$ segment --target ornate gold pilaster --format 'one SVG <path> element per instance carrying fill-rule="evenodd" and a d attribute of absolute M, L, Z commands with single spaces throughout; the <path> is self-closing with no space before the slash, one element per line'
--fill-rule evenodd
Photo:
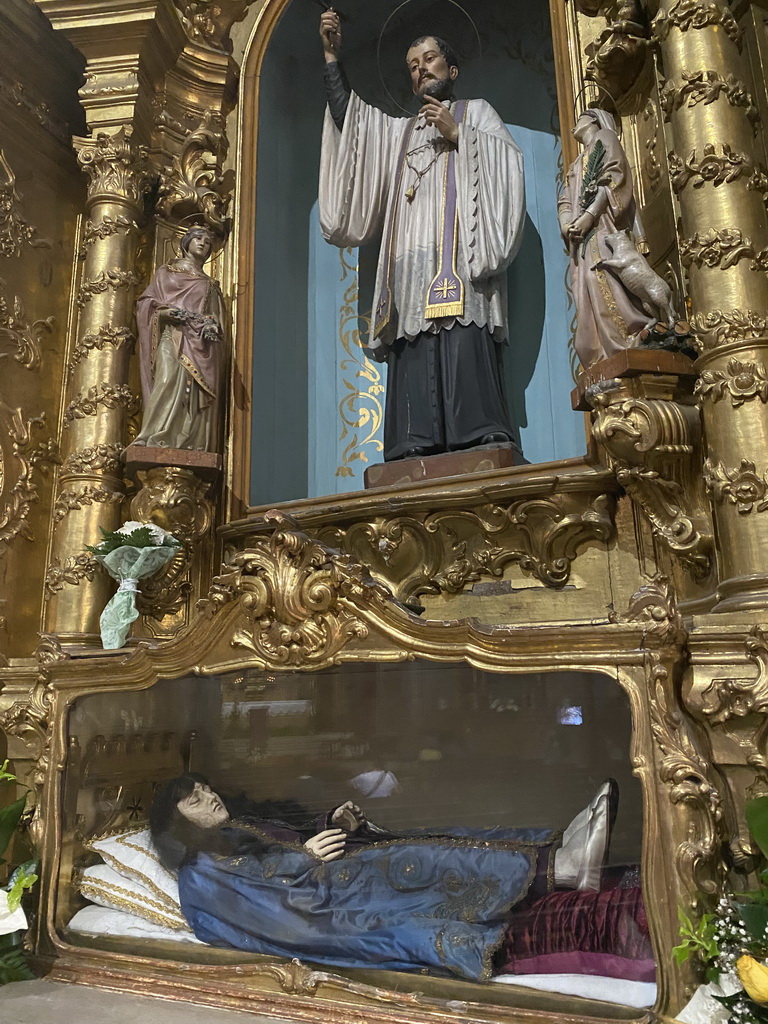
<path fill-rule="evenodd" d="M 130 418 L 139 411 L 139 398 L 125 382 L 129 379 L 129 361 L 134 339 L 132 330 L 135 293 L 139 278 L 135 268 L 146 154 L 132 142 L 130 128 L 121 128 L 116 134 L 73 139 L 80 165 L 89 178 L 87 216 L 82 245 L 83 272 L 77 300 L 79 313 L 68 366 L 61 434 L 62 464 L 53 515 L 52 555 L 46 581 L 47 629 L 71 640 L 98 633 L 98 617 L 110 594 L 111 582 L 84 559 L 81 573 L 66 571 L 84 555 L 85 545 L 99 542 L 99 527 L 114 529 L 120 524 L 124 487 L 119 457 L 127 437 Z"/>
<path fill-rule="evenodd" d="M 703 413 L 708 454 L 705 477 L 715 509 L 720 575 L 718 611 L 764 606 L 768 593 L 768 519 L 761 506 L 768 463 L 768 395 L 760 385 L 768 357 L 768 287 L 764 255 L 768 242 L 768 220 L 763 200 L 752 179 L 759 166 L 759 115 L 750 90 L 749 68 L 740 31 L 727 5 L 719 0 L 662 0 L 653 31 L 659 40 L 665 83 L 661 91 L 662 109 L 670 128 L 672 185 L 678 197 L 682 229 L 681 258 L 688 269 L 693 325 L 699 339 L 701 379 L 696 390 Z"/>

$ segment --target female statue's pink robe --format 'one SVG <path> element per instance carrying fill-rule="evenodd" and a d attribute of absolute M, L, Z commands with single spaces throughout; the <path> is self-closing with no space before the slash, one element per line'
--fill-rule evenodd
<path fill-rule="evenodd" d="M 218 284 L 186 258 L 158 268 L 149 286 L 137 301 L 137 317 L 144 410 L 142 429 L 135 443 L 151 446 L 210 451 L 216 448 L 217 399 L 219 395 L 224 336 L 225 312 L 223 300 Z M 219 341 L 206 340 L 202 335 L 205 315 L 212 317 L 221 328 Z M 168 308 L 181 309 L 193 315 L 188 322 L 181 324 L 167 319 Z"/>
<path fill-rule="evenodd" d="M 617 276 L 609 269 L 595 268 L 595 264 L 603 258 L 610 259 L 612 254 L 605 244 L 606 235 L 634 228 L 636 216 L 631 170 L 618 137 L 607 125 L 607 119 L 579 158 L 569 168 L 565 186 L 558 202 L 558 216 L 564 238 L 568 226 L 586 210 L 579 204 L 584 175 L 590 156 L 599 140 L 604 147 L 603 176 L 611 183 L 600 185 L 595 199 L 586 209 L 597 217 L 595 231 L 589 239 L 582 257 L 582 242 L 571 248 L 570 257 L 571 286 L 577 310 L 576 352 L 583 367 L 588 368 L 591 364 L 637 344 L 633 336 L 646 327 L 652 318 L 641 307 L 638 299 L 628 293 Z"/>

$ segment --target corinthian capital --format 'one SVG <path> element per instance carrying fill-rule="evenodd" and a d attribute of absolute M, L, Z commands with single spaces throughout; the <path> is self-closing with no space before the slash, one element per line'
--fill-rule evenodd
<path fill-rule="evenodd" d="M 147 151 L 145 147 L 136 145 L 132 140 L 132 128 L 123 125 L 115 134 L 99 133 L 90 137 L 72 137 L 80 167 L 89 176 L 89 196 L 92 200 L 96 198 L 122 199 L 138 207 L 147 182 Z"/>

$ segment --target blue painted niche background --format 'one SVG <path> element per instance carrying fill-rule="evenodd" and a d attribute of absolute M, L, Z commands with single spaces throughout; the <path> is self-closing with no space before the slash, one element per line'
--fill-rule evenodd
<path fill-rule="evenodd" d="M 262 68 L 258 147 L 253 413 L 252 504 L 260 505 L 361 489 L 365 465 L 379 461 L 386 367 L 367 360 L 361 348 L 371 304 L 376 251 L 339 250 L 326 244 L 320 234 L 316 209 L 320 135 L 324 106 L 317 25 L 297 3 L 292 3 L 274 32 Z M 505 354 L 508 401 L 526 458 L 533 463 L 577 456 L 585 451 L 584 417 L 571 411 L 569 394 L 573 384 L 568 343 L 572 314 L 566 288 L 567 263 L 555 215 L 561 150 L 557 130 L 551 39 L 546 4 L 531 18 L 531 6 L 519 0 L 487 0 L 479 5 L 493 43 L 484 45 L 483 58 L 462 63 L 460 95 L 484 95 L 501 113 L 524 156 L 527 212 L 522 248 L 509 272 L 510 342 Z M 398 113 L 371 73 L 379 21 L 387 14 L 379 10 L 357 17 L 345 32 L 345 63 L 352 84 L 366 100 Z M 387 54 L 397 102 L 408 104 L 408 82 L 398 66 L 410 40 L 430 28 L 415 21 L 387 41 L 393 53 Z M 461 38 L 462 24 L 456 23 L 453 39 Z"/>

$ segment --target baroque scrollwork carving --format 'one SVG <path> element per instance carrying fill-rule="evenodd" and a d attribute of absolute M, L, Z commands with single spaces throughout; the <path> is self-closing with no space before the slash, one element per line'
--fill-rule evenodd
<path fill-rule="evenodd" d="M 694 265 L 698 267 L 706 266 L 710 268 L 719 267 L 724 270 L 734 267 L 744 258 L 755 258 L 756 254 L 752 241 L 736 228 L 728 228 L 719 230 L 712 229 L 703 234 L 697 232 L 692 238 L 681 240 L 679 249 L 681 261 L 684 267 L 688 268 Z"/>
<path fill-rule="evenodd" d="M 2 292 L 6 284 L 0 279 L 0 343 L 10 344 L 14 360 L 27 370 L 38 370 L 42 362 L 42 344 L 46 334 L 51 335 L 56 321 L 54 317 L 29 321 L 23 304 L 19 296 L 15 295 L 11 303 Z M 4 357 L 5 353 L 1 353 L 0 360 Z"/>
<path fill-rule="evenodd" d="M 643 625 L 644 633 L 643 643 L 647 644 L 649 639 L 658 644 L 681 644 L 685 636 L 683 621 L 676 604 L 676 597 L 670 581 L 665 575 L 657 574 L 637 590 L 631 598 L 626 612 L 621 615 L 613 614 L 610 621 L 619 622 L 639 622 Z"/>
<path fill-rule="evenodd" d="M 721 503 L 726 502 L 735 505 L 739 514 L 745 515 L 755 511 L 759 513 L 768 509 L 768 471 L 761 475 L 757 473 L 755 463 L 744 458 L 738 467 L 728 468 L 721 462 L 715 464 L 708 458 L 704 465 L 704 480 L 715 501 Z"/>
<path fill-rule="evenodd" d="M 67 369 L 70 375 L 79 362 L 95 350 L 100 351 L 109 345 L 117 350 L 125 348 L 132 350 L 136 340 L 133 332 L 126 327 L 117 327 L 109 325 L 104 325 L 94 332 L 87 332 L 74 346 Z"/>
<path fill-rule="evenodd" d="M 114 134 L 99 133 L 94 137 L 74 137 L 72 141 L 76 151 L 79 165 L 89 178 L 89 191 L 92 196 L 118 196 L 128 200 L 138 206 L 148 184 L 146 147 L 137 147 L 132 140 L 132 127 L 124 126 Z"/>
<path fill-rule="evenodd" d="M 79 394 L 66 408 L 64 414 L 65 428 L 74 420 L 97 414 L 100 405 L 111 410 L 122 405 L 126 410 L 128 416 L 136 415 L 140 408 L 140 397 L 132 392 L 128 385 L 113 385 L 103 382 L 89 388 L 85 394 Z"/>
<path fill-rule="evenodd" d="M 309 665 L 318 668 L 338 663 L 343 648 L 356 639 L 365 639 L 369 628 L 356 612 L 355 601 L 365 590 L 382 600 L 390 600 L 389 592 L 372 581 L 366 569 L 348 555 L 334 550 L 291 527 L 291 521 L 276 512 L 269 515 L 278 528 L 255 548 L 239 552 L 215 580 L 207 597 L 198 603 L 198 610 L 210 618 L 231 601 L 238 601 L 247 625 L 233 633 L 231 645 L 249 650 L 264 665 L 294 666 Z"/>
<path fill-rule="evenodd" d="M 693 181 L 693 188 L 700 189 L 708 182 L 716 187 L 736 180 L 751 170 L 751 163 L 746 154 L 735 152 L 726 142 L 719 145 L 722 153 L 718 154 L 716 144 L 705 144 L 700 160 L 695 149 L 684 159 L 671 151 L 668 156 L 671 183 L 676 193 L 680 193 L 689 182 Z"/>
<path fill-rule="evenodd" d="M 229 35 L 232 26 L 246 16 L 248 8 L 255 0 L 215 0 L 174 0 L 175 7 L 179 10 L 182 22 L 190 38 L 223 52 L 231 52 L 232 46 Z"/>
<path fill-rule="evenodd" d="M 742 718 L 752 714 L 768 714 L 768 640 L 759 626 L 755 625 L 747 636 L 745 643 L 746 660 L 755 666 L 757 673 L 753 678 L 734 678 L 714 679 L 697 700 L 696 709 L 713 724 L 722 724 L 733 718 Z"/>
<path fill-rule="evenodd" d="M 675 400 L 672 393 L 664 397 L 648 397 L 640 391 L 634 394 L 631 388 L 642 388 L 642 383 L 628 385 L 619 380 L 600 381 L 587 391 L 587 399 L 594 409 L 593 432 L 618 480 L 649 520 L 655 536 L 680 558 L 687 570 L 698 579 L 709 573 L 712 532 L 706 511 L 695 503 L 693 481 L 693 464 L 701 433 L 699 414 L 695 407 Z"/>
<path fill-rule="evenodd" d="M 660 98 L 666 121 L 670 120 L 673 113 L 684 106 L 691 108 L 699 104 L 709 105 L 722 96 L 732 107 L 743 107 L 746 115 L 755 130 L 759 120 L 759 114 L 752 97 L 743 83 L 730 74 L 723 77 L 715 70 L 682 71 L 683 85 L 678 85 L 668 80 L 661 89 Z"/>
<path fill-rule="evenodd" d="M 430 593 L 455 593 L 484 577 L 499 577 L 513 563 L 548 587 L 559 588 L 568 584 L 574 560 L 582 547 L 590 542 L 607 543 L 613 535 L 613 499 L 607 495 L 574 495 L 560 494 L 541 498 L 525 498 L 505 505 L 487 504 L 473 510 L 445 510 L 426 515 L 412 514 L 355 523 L 345 528 L 327 527 L 317 532 L 320 539 L 366 564 L 376 578 L 385 582 L 397 599 L 406 604 L 417 604 L 419 596 Z"/>
<path fill-rule="evenodd" d="M 585 71 L 586 77 L 595 82 L 619 103 L 631 93 L 637 90 L 637 84 L 646 66 L 651 41 L 645 13 L 639 0 L 621 0 L 606 5 L 605 12 L 607 27 L 584 49 L 588 59 Z"/>
<path fill-rule="evenodd" d="M 82 309 L 95 295 L 104 293 L 111 289 L 130 288 L 134 287 L 139 283 L 140 279 L 138 275 L 132 271 L 118 268 L 113 268 L 100 272 L 96 278 L 86 282 L 79 288 L 77 298 L 77 306 Z"/>
<path fill-rule="evenodd" d="M 178 612 L 183 606 L 192 591 L 188 576 L 192 561 L 194 545 L 209 532 L 213 519 L 213 505 L 207 496 L 208 485 L 188 469 L 169 467 L 158 467 L 138 474 L 142 487 L 131 503 L 131 516 L 138 521 L 156 523 L 182 541 L 182 548 L 163 570 L 144 582 L 137 603 L 142 614 L 158 620 Z"/>
<path fill-rule="evenodd" d="M 678 873 L 692 888 L 708 895 L 715 895 L 721 888 L 724 870 L 722 851 L 724 846 L 722 798 L 709 761 L 700 751 L 696 738 L 694 724 L 688 720 L 678 700 L 674 677 L 674 665 L 665 664 L 659 651 L 649 650 L 646 668 L 650 690 L 651 729 L 660 753 L 658 771 L 661 782 L 668 786 L 670 803 L 686 807 L 689 816 L 688 837 L 679 845 L 675 855 Z"/>
<path fill-rule="evenodd" d="M 667 39 L 672 28 L 682 31 L 701 29 L 715 25 L 720 26 L 728 37 L 741 49 L 743 44 L 743 33 L 730 10 L 723 5 L 705 0 L 679 0 L 668 11 L 660 10 L 653 20 L 652 29 L 655 38 L 662 42 Z"/>
<path fill-rule="evenodd" d="M 200 125 L 186 136 L 179 155 L 161 172 L 157 206 L 160 213 L 169 218 L 179 220 L 198 214 L 213 228 L 223 234 L 228 228 L 227 212 L 232 196 L 232 176 L 230 172 L 221 175 L 221 165 L 226 156 L 228 147 L 224 117 L 216 111 L 211 110 L 206 112 Z"/>
<path fill-rule="evenodd" d="M 731 357 L 725 370 L 715 369 L 705 369 L 697 380 L 695 387 L 695 393 L 703 398 L 709 398 L 715 402 L 720 400 L 729 394 L 733 408 L 737 408 L 753 398 L 758 398 L 764 403 L 768 402 L 768 371 L 762 363 L 746 362 Z"/>
<path fill-rule="evenodd" d="M 16 189 L 15 176 L 0 149 L 0 256 L 7 257 L 19 256 L 25 243 L 33 247 L 45 247 L 50 248 L 52 244 L 49 240 L 38 238 L 37 229 L 29 224 L 19 212 L 21 197 Z"/>
<path fill-rule="evenodd" d="M 0 400 L 0 512 L 0 555 L 17 536 L 30 540 L 35 539 L 28 521 L 31 505 L 38 501 L 39 497 L 34 469 L 41 463 L 54 463 L 59 461 L 58 451 L 54 442 L 49 441 L 37 446 L 33 441 L 34 430 L 43 428 L 45 421 L 44 415 L 25 419 L 20 409 L 13 409 Z"/>
<path fill-rule="evenodd" d="M 97 504 L 113 504 L 120 503 L 124 496 L 122 492 L 113 491 L 100 486 L 87 485 L 78 490 L 71 489 L 62 491 L 58 494 L 53 508 L 52 519 L 54 526 L 62 521 L 70 512 L 79 510 L 86 506 Z"/>

